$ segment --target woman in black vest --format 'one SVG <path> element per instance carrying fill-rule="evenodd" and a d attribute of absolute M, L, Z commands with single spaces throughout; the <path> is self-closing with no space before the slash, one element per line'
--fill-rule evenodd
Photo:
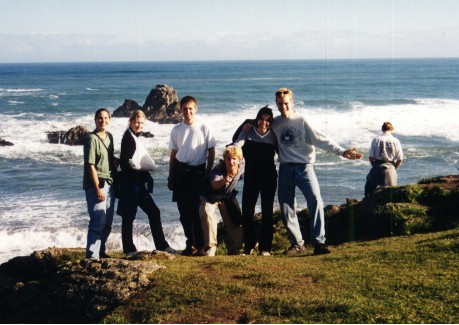
<path fill-rule="evenodd" d="M 139 254 L 133 242 L 133 223 L 136 217 L 137 208 L 139 207 L 147 214 L 155 246 L 157 250 L 175 253 L 175 250 L 170 247 L 166 240 L 164 235 L 160 216 L 160 212 L 151 195 L 153 191 L 153 180 L 149 172 L 156 169 L 155 163 L 148 154 L 142 144 L 137 138 L 143 128 L 146 118 L 144 113 L 140 110 L 136 110 L 131 115 L 129 122 L 129 127 L 124 134 L 121 142 L 120 165 L 122 171 L 120 179 L 120 196 L 118 202 L 117 212 L 122 218 L 122 238 L 123 250 L 127 258 L 132 258 Z"/>

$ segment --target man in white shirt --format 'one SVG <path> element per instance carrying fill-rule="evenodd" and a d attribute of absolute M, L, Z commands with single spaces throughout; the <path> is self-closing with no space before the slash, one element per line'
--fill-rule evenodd
<path fill-rule="evenodd" d="M 196 118 L 197 109 L 197 100 L 190 96 L 186 96 L 180 100 L 180 106 L 183 117 L 183 121 L 175 126 L 171 132 L 169 147 L 171 150 L 169 164 L 168 188 L 173 191 L 173 201 L 176 201 L 180 215 L 180 220 L 183 227 L 186 239 L 186 247 L 182 254 L 187 256 L 194 255 L 204 255 L 203 246 L 203 234 L 199 212 L 201 187 L 202 181 L 205 175 L 209 175 L 214 163 L 216 141 L 210 129 Z"/>
<path fill-rule="evenodd" d="M 279 148 L 279 159 L 280 165 L 279 169 L 278 196 L 283 223 L 286 228 L 292 245 L 284 254 L 295 254 L 305 252 L 304 241 L 300 229 L 296 212 L 295 186 L 301 190 L 307 202 L 311 224 L 311 238 L 314 243 L 314 255 L 331 253 L 325 245 L 325 228 L 323 203 L 320 192 L 319 184 L 314 171 L 313 164 L 316 158 L 315 146 L 348 159 L 360 159 L 363 155 L 354 148 L 345 150 L 340 145 L 326 137 L 323 133 L 312 126 L 305 117 L 293 110 L 293 92 L 286 88 L 281 88 L 275 94 L 276 104 L 281 115 L 275 118 L 271 127 L 277 137 Z"/>
<path fill-rule="evenodd" d="M 378 186 L 397 186 L 397 174 L 396 170 L 401 164 L 403 160 L 403 151 L 399 140 L 392 135 L 394 128 L 390 122 L 384 122 L 381 129 L 383 133 L 372 140 L 371 146 L 369 152 L 369 160 L 372 166 L 367 178 L 364 191 L 365 191 L 365 196 L 371 195 Z"/>

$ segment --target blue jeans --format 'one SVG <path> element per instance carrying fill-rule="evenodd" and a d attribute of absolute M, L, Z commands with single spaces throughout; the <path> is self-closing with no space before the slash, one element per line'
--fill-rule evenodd
<path fill-rule="evenodd" d="M 301 247 L 304 243 L 296 213 L 295 187 L 299 188 L 303 194 L 307 202 L 311 225 L 311 238 L 314 244 L 325 243 L 325 229 L 323 201 L 321 197 L 319 185 L 312 164 L 280 164 L 279 171 L 278 198 L 280 206 L 281 215 L 284 225 L 287 230 L 292 246 Z"/>
<path fill-rule="evenodd" d="M 86 252 L 86 258 L 100 258 L 100 254 L 105 254 L 105 245 L 111 230 L 113 220 L 115 196 L 114 196 L 112 187 L 106 182 L 104 188 L 102 189 L 106 197 L 105 201 L 99 201 L 97 198 L 96 191 L 94 187 L 85 190 L 87 206 L 90 219 L 88 229 Z"/>

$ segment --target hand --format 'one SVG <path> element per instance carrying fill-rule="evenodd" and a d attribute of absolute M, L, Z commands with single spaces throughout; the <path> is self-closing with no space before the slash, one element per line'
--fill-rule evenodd
<path fill-rule="evenodd" d="M 101 189 L 97 188 L 96 193 L 97 198 L 99 202 L 101 202 L 105 201 L 105 195 L 103 191 Z"/>
<path fill-rule="evenodd" d="M 356 148 L 351 148 L 349 149 L 348 149 L 344 152 L 343 157 L 344 157 L 351 160 L 361 159 L 363 156 L 363 154 L 357 151 Z"/>
<path fill-rule="evenodd" d="M 169 190 L 172 191 L 173 191 L 174 187 L 173 185 L 173 181 L 171 177 L 168 177 L 168 180 L 167 185 Z"/>
<path fill-rule="evenodd" d="M 245 123 L 242 129 L 244 132 L 248 132 L 255 127 L 250 123 Z"/>

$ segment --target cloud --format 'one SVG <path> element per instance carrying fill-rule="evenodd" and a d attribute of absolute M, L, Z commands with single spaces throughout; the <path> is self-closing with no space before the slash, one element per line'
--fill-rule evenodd
<path fill-rule="evenodd" d="M 93 61 L 137 61 L 212 60 L 229 60 L 252 59 L 256 60 L 277 59 L 343 59 L 362 58 L 459 57 L 459 28 L 445 28 L 426 31 L 408 31 L 379 34 L 371 34 L 363 32 L 343 31 L 318 31 L 284 32 L 275 34 L 236 32 L 222 33 L 195 39 L 163 38 L 154 38 L 145 40 L 129 39 L 110 34 L 88 34 L 38 33 L 17 35 L 4 33 L 0 33 L 0 41 L 2 45 L 0 52 L 0 62 L 48 62 Z"/>

